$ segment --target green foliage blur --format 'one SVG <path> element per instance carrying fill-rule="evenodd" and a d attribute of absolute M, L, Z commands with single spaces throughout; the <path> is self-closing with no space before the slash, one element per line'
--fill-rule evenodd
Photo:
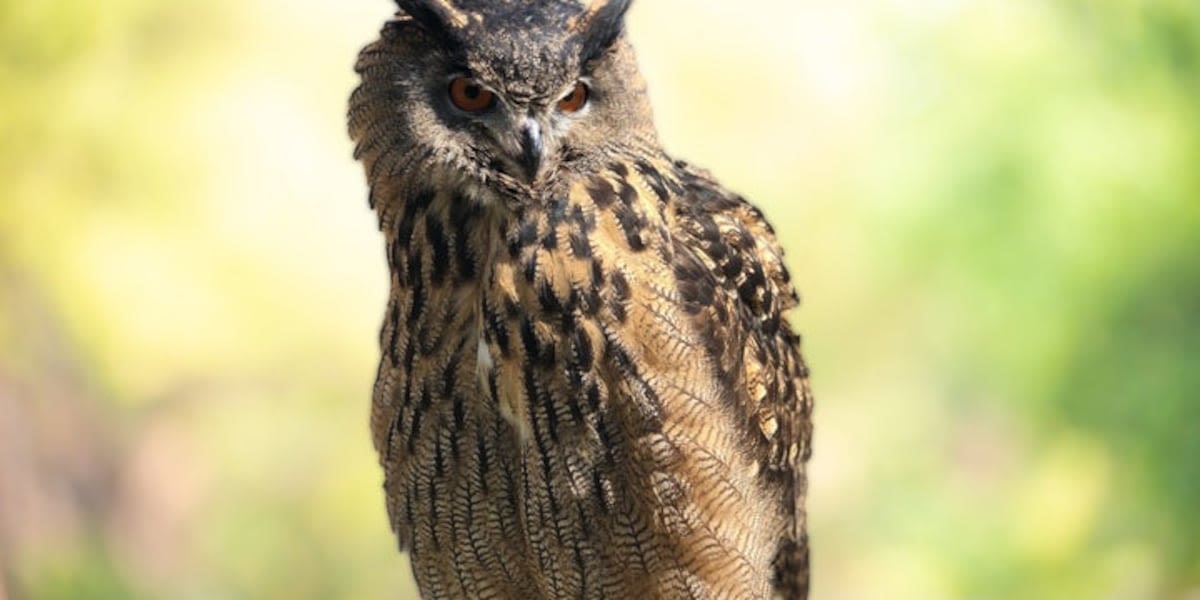
<path fill-rule="evenodd" d="M 762 205 L 782 237 L 805 302 L 796 317 L 813 371 L 818 404 L 810 506 L 816 598 L 1133 599 L 1200 597 L 1200 5 L 1193 0 L 984 0 L 752 1 L 638 0 L 630 16 L 630 33 L 642 57 L 664 143 Z M 391 2 L 112 0 L 102 3 L 0 0 L 0 598 L 413 598 L 416 594 L 387 526 L 367 415 L 386 280 L 381 244 L 344 128 L 344 100 L 354 85 L 353 58 L 393 10 Z"/>

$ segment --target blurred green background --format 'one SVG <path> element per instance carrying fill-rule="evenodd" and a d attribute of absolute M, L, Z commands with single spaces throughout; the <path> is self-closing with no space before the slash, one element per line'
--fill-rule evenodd
<path fill-rule="evenodd" d="M 780 231 L 806 302 L 795 320 L 803 333 L 819 402 L 810 504 L 816 599 L 1200 599 L 1200 4 L 1192 0 L 756 0 L 745 2 L 638 0 L 630 17 L 666 145 L 761 204 Z M 0 598 L 412 598 L 408 571 L 387 527 L 366 417 L 386 282 L 382 246 L 343 124 L 354 56 L 394 9 L 387 0 L 0 1 Z"/>

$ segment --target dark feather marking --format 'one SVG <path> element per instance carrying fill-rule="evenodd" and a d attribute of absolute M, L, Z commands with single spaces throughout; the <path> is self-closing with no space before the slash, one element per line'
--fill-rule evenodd
<path fill-rule="evenodd" d="M 551 316 L 559 315 L 564 313 L 564 307 L 562 301 L 556 294 L 550 282 L 546 281 L 541 283 L 537 287 L 537 296 L 541 310 Z"/>
<path fill-rule="evenodd" d="M 613 301 L 609 307 L 619 322 L 624 323 L 627 318 L 627 309 L 631 296 L 631 289 L 623 273 L 619 271 L 614 271 L 610 277 L 613 293 Z"/>
<path fill-rule="evenodd" d="M 477 275 L 477 258 L 473 255 L 471 247 L 471 235 L 475 232 L 477 219 L 480 213 L 480 208 L 477 202 L 472 201 L 461 195 L 457 195 L 451 199 L 449 207 L 449 218 L 451 227 L 454 231 L 454 247 L 459 281 L 472 281 Z"/>
<path fill-rule="evenodd" d="M 594 213 L 590 211 L 585 211 L 583 207 L 579 205 L 574 205 L 571 210 L 570 221 L 579 232 L 586 234 L 596 229 L 596 221 Z M 611 191 L 611 187 L 608 189 Z"/>
<path fill-rule="evenodd" d="M 439 434 L 434 434 L 434 472 L 437 479 L 441 479 L 445 476 L 446 466 L 442 440 L 443 440 L 443 436 Z"/>
<path fill-rule="evenodd" d="M 551 513 L 555 515 L 559 513 L 557 499 L 552 488 L 553 474 L 552 476 L 551 452 L 540 424 L 541 419 L 533 418 L 532 422 L 533 436 L 543 476 L 547 498 L 550 504 Z M 532 384 L 535 388 L 537 384 L 530 381 L 529 369 L 526 369 L 526 385 Z M 536 397 L 530 395 L 528 399 L 532 402 Z M 547 422 L 550 423 L 551 414 L 547 414 Z"/>
<path fill-rule="evenodd" d="M 612 186 L 607 180 L 598 177 L 592 179 L 587 186 L 587 190 L 590 197 L 598 208 L 604 208 L 612 204 L 616 199 L 616 194 Z"/>
<path fill-rule="evenodd" d="M 674 268 L 677 288 L 683 301 L 684 312 L 694 315 L 711 306 L 715 299 L 715 288 L 711 273 L 697 260 L 687 252 L 679 252 Z"/>
<path fill-rule="evenodd" d="M 594 355 L 591 343 L 587 334 L 583 329 L 577 328 L 572 333 L 570 337 L 572 351 L 574 355 L 575 363 L 579 371 L 583 372 L 590 371 L 593 365 Z"/>
<path fill-rule="evenodd" d="M 439 219 L 430 216 L 425 219 L 427 241 L 432 251 L 433 260 L 432 265 L 431 279 L 433 284 L 439 285 L 444 282 L 450 267 L 450 243 L 445 228 Z"/>
<path fill-rule="evenodd" d="M 571 231 L 568 236 L 571 250 L 574 257 L 584 259 L 592 257 L 592 250 L 590 242 L 585 233 L 576 229 Z"/>
<path fill-rule="evenodd" d="M 553 343 L 543 343 L 538 339 L 533 322 L 526 316 L 522 316 L 520 322 L 520 334 L 523 345 L 526 349 L 528 359 L 543 369 L 553 369 L 555 365 L 555 351 Z"/>
<path fill-rule="evenodd" d="M 416 215 L 426 209 L 433 200 L 433 193 L 429 191 L 423 191 L 404 202 L 404 209 L 399 221 L 396 236 L 396 240 L 403 245 L 408 245 L 411 241 L 416 223 Z"/>
<path fill-rule="evenodd" d="M 599 387 L 596 383 L 590 381 L 585 390 L 585 395 L 588 401 L 589 406 L 594 413 L 600 409 L 601 401 L 601 395 Z"/>
<path fill-rule="evenodd" d="M 487 327 L 487 332 L 490 333 L 490 342 L 494 342 L 499 349 L 502 357 L 505 359 L 511 358 L 511 350 L 509 334 L 507 322 L 503 315 L 493 304 L 485 299 L 484 306 L 484 315 Z"/>
<path fill-rule="evenodd" d="M 557 230 L 552 227 L 542 239 L 541 245 L 546 250 L 555 250 L 558 246 L 558 239 Z"/>
<path fill-rule="evenodd" d="M 429 388 L 422 384 L 417 408 L 413 412 L 407 439 L 407 449 L 410 455 L 415 451 L 415 447 L 422 428 L 422 416 L 427 413 L 428 409 L 432 403 L 432 397 Z"/>
<path fill-rule="evenodd" d="M 541 407 L 545 415 L 550 440 L 554 443 L 558 444 L 558 430 L 557 415 L 552 396 L 538 385 L 536 371 L 528 365 L 523 371 L 523 378 L 526 396 L 531 404 L 536 401 Z"/>
<path fill-rule="evenodd" d="M 538 234 L 538 226 L 536 221 L 531 220 L 527 220 L 520 225 L 517 235 L 517 243 L 522 248 L 530 246 L 536 242 Z"/>
<path fill-rule="evenodd" d="M 638 196 L 637 190 L 626 180 L 622 179 L 619 183 L 619 196 L 623 204 L 627 206 L 632 206 L 636 203 Z"/>
<path fill-rule="evenodd" d="M 477 432 L 475 436 L 476 444 L 476 462 L 478 475 L 481 482 L 482 490 L 486 496 L 488 492 L 488 477 L 490 470 L 490 461 L 485 442 L 485 436 Z"/>
<path fill-rule="evenodd" d="M 399 303 L 393 300 L 390 303 L 389 317 L 388 318 L 390 332 L 389 339 L 386 350 L 393 368 L 399 366 L 399 350 L 397 346 L 399 330 Z"/>
<path fill-rule="evenodd" d="M 634 164 L 637 170 L 646 181 L 648 185 L 661 202 L 669 199 L 669 193 L 664 182 L 662 175 L 651 165 L 646 161 L 642 159 L 637 159 Z"/>
<path fill-rule="evenodd" d="M 645 251 L 646 243 L 642 236 L 642 230 L 647 224 L 645 218 L 630 206 L 622 206 L 615 210 L 615 215 L 630 247 L 635 252 Z"/>
<path fill-rule="evenodd" d="M 548 229 L 551 231 L 555 230 L 558 226 L 566 220 L 568 204 L 567 200 L 560 198 L 554 198 L 548 205 L 547 215 Z"/>
<path fill-rule="evenodd" d="M 424 280 L 422 274 L 422 260 L 420 248 L 411 248 L 407 262 L 410 275 L 411 295 L 412 300 L 408 317 L 408 324 L 411 329 L 416 325 L 423 312 L 426 300 L 426 295 L 424 287 Z"/>
<path fill-rule="evenodd" d="M 723 276 L 732 281 L 736 280 L 737 276 L 741 273 L 744 265 L 742 257 L 737 254 L 731 254 L 726 262 L 721 267 Z"/>

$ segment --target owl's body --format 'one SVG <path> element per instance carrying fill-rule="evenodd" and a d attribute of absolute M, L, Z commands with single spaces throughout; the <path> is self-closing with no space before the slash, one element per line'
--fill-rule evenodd
<path fill-rule="evenodd" d="M 811 427 L 807 373 L 783 313 L 797 303 L 773 233 L 758 211 L 701 172 L 666 156 L 656 142 L 642 84 L 620 26 L 626 1 L 600 2 L 589 8 L 564 0 L 541 2 L 412 0 L 359 59 L 363 83 L 351 99 L 350 123 L 387 243 L 392 288 L 381 337 L 382 356 L 374 396 L 371 427 L 384 470 L 390 520 L 426 598 L 804 598 L 809 580 L 803 501 Z"/>

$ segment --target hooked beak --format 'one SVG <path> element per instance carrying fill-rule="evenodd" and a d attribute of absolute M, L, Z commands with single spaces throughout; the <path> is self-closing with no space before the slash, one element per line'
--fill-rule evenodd
<path fill-rule="evenodd" d="M 520 136 L 521 154 L 519 158 L 519 165 L 525 172 L 528 181 L 531 182 L 535 180 L 542 162 L 543 152 L 543 141 L 540 126 L 533 118 L 526 118 L 520 126 Z"/>

